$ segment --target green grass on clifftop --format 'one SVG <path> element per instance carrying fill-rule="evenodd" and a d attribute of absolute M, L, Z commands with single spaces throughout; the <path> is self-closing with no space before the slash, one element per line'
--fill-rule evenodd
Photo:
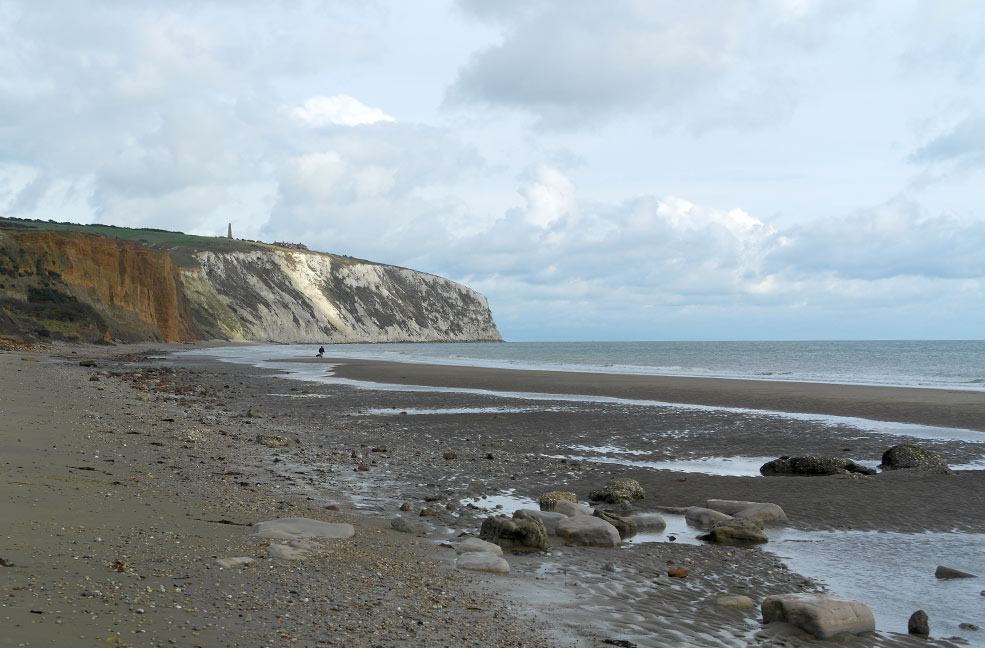
<path fill-rule="evenodd" d="M 59 231 L 98 235 L 140 244 L 154 250 L 168 252 L 175 264 L 184 267 L 194 267 L 198 264 L 193 254 L 204 251 L 223 252 L 247 252 L 260 250 L 283 249 L 270 244 L 248 240 L 192 235 L 180 232 L 155 229 L 135 229 L 110 225 L 92 224 L 86 225 L 62 222 L 8 218 L 0 218 L 0 229 L 11 229 L 47 231 Z M 350 257 L 311 251 L 314 254 L 326 254 L 341 264 L 358 263 L 373 263 Z"/>

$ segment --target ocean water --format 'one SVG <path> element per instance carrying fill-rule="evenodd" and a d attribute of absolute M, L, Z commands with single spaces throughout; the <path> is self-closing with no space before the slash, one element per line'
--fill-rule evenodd
<path fill-rule="evenodd" d="M 405 362 L 525 369 L 753 379 L 974 390 L 985 390 L 985 340 L 971 341 L 823 341 L 791 342 L 542 342 L 326 345 L 326 357 L 372 359 Z M 221 351 L 258 361 L 274 357 L 313 356 L 318 348 L 313 345 L 279 345 L 275 347 L 240 347 Z"/>

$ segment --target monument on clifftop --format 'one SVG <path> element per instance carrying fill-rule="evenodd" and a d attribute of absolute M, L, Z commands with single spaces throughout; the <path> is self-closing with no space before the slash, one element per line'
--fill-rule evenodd
<path fill-rule="evenodd" d="M 231 222 L 228 224 L 227 237 L 228 239 L 232 239 L 233 237 L 232 233 Z"/>

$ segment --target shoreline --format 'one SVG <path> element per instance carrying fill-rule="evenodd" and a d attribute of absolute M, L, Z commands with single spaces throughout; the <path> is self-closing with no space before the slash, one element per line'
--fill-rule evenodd
<path fill-rule="evenodd" d="M 337 358 L 313 359 L 276 359 L 280 362 L 333 364 L 336 377 L 371 383 L 471 389 L 495 392 L 577 395 L 788 413 L 813 414 L 972 430 L 985 432 L 985 392 L 925 388 L 868 386 L 825 383 L 717 378 L 564 372 L 540 370 L 519 370 Z"/>
<path fill-rule="evenodd" d="M 13 495 L 3 512 L 11 520 L 2 557 L 18 566 L 5 570 L 3 625 L 32 645 L 58 645 L 56 636 L 119 637 L 121 645 L 262 645 L 350 645 L 593 647 L 610 638 L 643 647 L 811 645 L 806 640 L 759 625 L 759 609 L 721 609 L 713 601 L 723 594 L 744 594 L 756 602 L 773 593 L 817 590 L 819 584 L 789 570 L 767 551 L 669 542 L 647 542 L 610 549 L 552 546 L 546 554 L 506 555 L 513 572 L 502 576 L 456 571 L 452 545 L 497 511 L 484 498 L 508 493 L 531 498 L 558 488 L 585 495 L 615 477 L 637 478 L 648 492 L 637 511 L 701 505 L 710 497 L 778 502 L 797 528 L 985 533 L 985 520 L 942 506 L 942 502 L 983 500 L 983 470 L 947 476 L 883 474 L 869 479 L 721 477 L 574 460 L 571 448 L 609 434 L 632 452 L 657 452 L 669 457 L 718 456 L 732 448 L 772 456 L 796 450 L 836 455 L 851 445 L 853 458 L 873 458 L 894 440 L 810 421 L 773 420 L 738 412 L 670 411 L 646 412 L 591 403 L 539 407 L 507 414 L 484 412 L 505 399 L 481 394 L 354 389 L 345 385 L 284 380 L 279 370 L 218 361 L 214 357 L 160 355 L 190 348 L 179 344 L 120 347 L 74 347 L 0 354 L 4 394 L 0 447 L 12 469 L 4 475 Z M 319 553 L 299 562 L 274 560 L 242 524 L 295 515 L 355 525 L 352 541 L 331 541 Z M 850 647 L 953 646 L 948 641 L 909 638 L 896 619 L 880 623 L 876 634 L 844 641 Z M 929 444 L 953 463 L 981 454 L 979 444 L 940 441 Z M 257 442 L 260 434 L 298 436 L 298 446 L 269 448 Z M 397 533 L 389 523 L 397 516 L 427 525 L 426 534 Z M 400 416 L 400 410 L 461 408 L 475 408 L 478 413 Z M 214 557 L 252 556 L 253 565 L 219 570 Z M 685 581 L 666 576 L 669 566 L 686 566 L 692 573 Z M 79 359 L 96 357 L 98 367 L 79 367 Z M 115 559 L 125 563 L 123 573 L 112 570 Z M 933 625 L 944 618 L 931 609 Z"/>

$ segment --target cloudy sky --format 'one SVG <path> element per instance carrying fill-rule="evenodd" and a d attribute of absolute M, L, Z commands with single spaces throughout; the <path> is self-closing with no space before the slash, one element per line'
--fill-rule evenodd
<path fill-rule="evenodd" d="M 487 295 L 503 335 L 510 340 L 616 340 L 982 338 L 985 333 L 985 3 L 975 0 L 326 0 L 90 0 L 0 1 L 0 215 L 163 228 L 223 236 L 230 221 L 238 237 L 303 242 L 309 247 L 428 271 L 465 283 Z"/>

